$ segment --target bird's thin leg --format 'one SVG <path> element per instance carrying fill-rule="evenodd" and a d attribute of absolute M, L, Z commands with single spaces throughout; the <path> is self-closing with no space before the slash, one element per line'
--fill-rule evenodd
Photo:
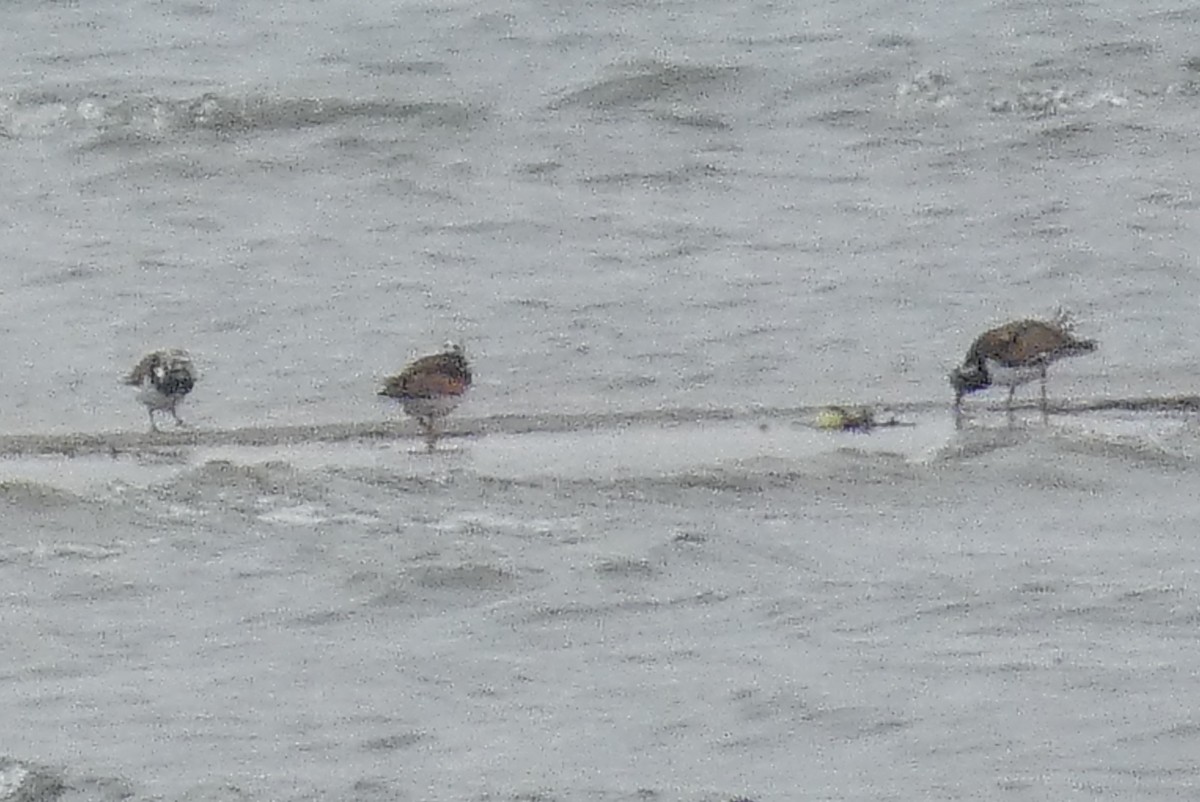
<path fill-rule="evenodd" d="M 153 413 L 154 409 L 148 406 L 148 412 L 150 424 L 150 431 L 156 433 L 159 431 L 156 424 Z"/>
<path fill-rule="evenodd" d="M 176 423 L 177 427 L 186 427 L 186 424 L 181 418 L 178 414 L 176 407 L 178 402 L 173 402 L 170 407 L 170 411 Z"/>
<path fill-rule="evenodd" d="M 1040 378 L 1041 388 L 1041 407 L 1043 423 L 1048 423 L 1047 381 L 1047 371 L 1044 365 L 1041 370 Z"/>
<path fill-rule="evenodd" d="M 433 416 L 422 416 L 417 419 L 422 438 L 425 443 L 427 452 L 433 452 L 435 449 L 435 445 L 437 437 Z"/>
<path fill-rule="evenodd" d="M 1016 388 L 1016 384 L 1010 387 L 1010 388 L 1006 404 L 1007 417 L 1011 426 L 1014 419 L 1014 413 L 1013 404 Z"/>

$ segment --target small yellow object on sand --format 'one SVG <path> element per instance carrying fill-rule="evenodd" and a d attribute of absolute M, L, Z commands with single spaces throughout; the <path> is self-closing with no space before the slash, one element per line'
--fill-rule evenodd
<path fill-rule="evenodd" d="M 825 430 L 865 432 L 873 428 L 876 424 L 873 411 L 868 407 L 852 407 L 830 406 L 823 409 L 817 414 L 816 427 Z"/>

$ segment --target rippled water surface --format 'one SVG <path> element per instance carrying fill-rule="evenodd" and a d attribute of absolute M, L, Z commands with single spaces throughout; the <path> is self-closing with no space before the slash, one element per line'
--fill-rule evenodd
<path fill-rule="evenodd" d="M 1186 4 L 868 3 L 751 6 L 706 3 L 460 4 L 7 3 L 0 11 L 0 159 L 4 168 L 0 303 L 0 642 L 2 649 L 0 799 L 414 800 L 1179 799 L 1197 787 L 1198 442 L 1195 404 L 1104 406 L 1105 399 L 1151 399 L 1195 393 L 1197 163 L 1192 154 L 1200 73 L 1196 10 Z M 1052 421 L 1023 406 L 1010 426 L 992 397 L 970 398 L 967 426 L 953 427 L 946 374 L 984 327 L 1063 305 L 1101 349 L 1051 369 Z M 465 342 L 477 380 L 439 454 L 423 454 L 400 412 L 374 396 L 380 378 L 450 338 Z M 188 347 L 203 376 L 182 410 L 196 428 L 182 435 L 144 436 L 145 413 L 119 379 L 149 346 Z M 820 404 L 868 402 L 903 425 L 855 435 L 812 428 Z"/>

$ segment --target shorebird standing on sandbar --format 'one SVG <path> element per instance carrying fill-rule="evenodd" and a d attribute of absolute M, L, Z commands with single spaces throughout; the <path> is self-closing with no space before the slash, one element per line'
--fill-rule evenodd
<path fill-rule="evenodd" d="M 193 390 L 198 377 L 189 355 L 181 349 L 162 349 L 150 352 L 137 364 L 124 380 L 124 383 L 139 388 L 137 397 L 148 409 L 151 432 L 159 432 L 154 417 L 154 411 L 170 412 L 178 426 L 185 426 L 177 411 L 178 403 Z"/>
<path fill-rule="evenodd" d="M 1044 422 L 1048 420 L 1046 383 L 1048 366 L 1057 360 L 1094 351 L 1098 345 L 1095 341 L 1078 339 L 1073 336 L 1069 317 L 1061 312 L 1053 321 L 1023 320 L 1008 323 L 984 332 L 972 344 L 962 365 L 950 374 L 950 382 L 955 391 L 955 422 L 961 424 L 961 400 L 967 394 L 985 389 L 994 384 L 1009 387 L 1006 409 L 1011 421 L 1013 400 L 1017 386 L 1039 379 L 1041 384 L 1040 408 Z"/>
<path fill-rule="evenodd" d="M 472 382 L 471 370 L 460 345 L 449 341 L 441 353 L 422 357 L 412 362 L 400 373 L 385 379 L 383 389 L 377 394 L 398 400 L 407 414 L 417 419 L 429 452 L 433 451 L 439 436 L 438 423 L 458 406 Z"/>

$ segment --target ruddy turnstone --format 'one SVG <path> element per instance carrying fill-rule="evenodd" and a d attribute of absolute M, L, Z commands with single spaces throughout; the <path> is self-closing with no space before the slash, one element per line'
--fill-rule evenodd
<path fill-rule="evenodd" d="M 472 382 L 471 370 L 460 345 L 451 342 L 445 345 L 443 352 L 419 358 L 411 363 L 400 373 L 385 379 L 383 389 L 377 394 L 400 401 L 406 413 L 416 418 L 429 451 L 433 451 L 439 435 L 438 422 L 457 407 Z"/>
<path fill-rule="evenodd" d="M 173 416 L 178 426 L 186 425 L 177 413 L 177 405 L 193 388 L 198 378 L 190 357 L 185 351 L 178 349 L 163 349 L 150 352 L 138 363 L 124 380 L 126 384 L 139 387 L 137 397 L 148 409 L 151 431 L 158 432 L 154 415 L 155 410 L 168 412 Z"/>
<path fill-rule="evenodd" d="M 972 344 L 962 365 L 950 374 L 950 382 L 955 391 L 955 418 L 961 423 L 961 402 L 965 395 L 996 384 L 1009 387 L 1006 408 L 1011 419 L 1014 394 L 1018 386 L 1040 378 L 1041 386 L 1040 406 L 1044 422 L 1048 420 L 1046 378 L 1048 366 L 1057 360 L 1094 351 L 1097 346 L 1096 341 L 1078 339 L 1073 336 L 1069 317 L 1061 312 L 1054 321 L 1024 320 L 1012 322 L 984 332 Z"/>

